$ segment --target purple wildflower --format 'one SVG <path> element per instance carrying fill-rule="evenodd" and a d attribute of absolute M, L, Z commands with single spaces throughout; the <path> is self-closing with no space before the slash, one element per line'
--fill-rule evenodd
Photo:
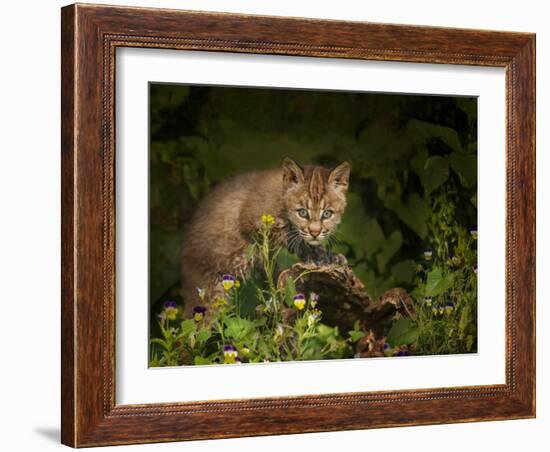
<path fill-rule="evenodd" d="M 206 307 L 202 306 L 195 306 L 193 309 L 193 317 L 196 322 L 200 322 L 203 318 L 206 312 Z"/>
<path fill-rule="evenodd" d="M 232 289 L 235 284 L 235 277 L 229 274 L 224 274 L 222 280 L 222 284 L 225 291 L 228 291 Z"/>
<path fill-rule="evenodd" d="M 303 310 L 305 306 L 306 300 L 304 295 L 300 293 L 293 297 L 294 305 L 298 310 Z"/>
<path fill-rule="evenodd" d="M 177 303 L 175 301 L 169 300 L 164 302 L 164 308 L 167 309 L 173 309 L 177 307 Z"/>

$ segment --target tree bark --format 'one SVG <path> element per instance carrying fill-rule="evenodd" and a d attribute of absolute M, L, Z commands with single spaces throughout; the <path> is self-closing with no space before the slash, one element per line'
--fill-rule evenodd
<path fill-rule="evenodd" d="M 322 322 L 330 326 L 337 326 L 344 336 L 358 324 L 360 329 L 367 334 L 357 345 L 357 352 L 362 356 L 379 356 L 383 349 L 384 339 L 394 322 L 400 318 L 406 317 L 414 319 L 416 317 L 413 301 L 407 291 L 399 287 L 388 290 L 379 298 L 374 300 L 369 295 L 363 283 L 354 273 L 350 265 L 340 265 L 332 264 L 319 266 L 313 263 L 305 263 L 301 262 L 294 265 L 280 274 L 278 280 L 279 287 L 285 287 L 287 278 L 291 277 L 295 282 L 297 292 L 308 296 L 313 292 L 318 295 L 318 307 L 322 312 Z"/>

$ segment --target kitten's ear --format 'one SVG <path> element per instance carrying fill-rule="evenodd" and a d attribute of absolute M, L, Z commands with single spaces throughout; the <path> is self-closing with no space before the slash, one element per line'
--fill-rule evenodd
<path fill-rule="evenodd" d="M 332 170 L 329 176 L 329 184 L 336 190 L 344 192 L 346 191 L 349 185 L 349 179 L 351 166 L 350 163 L 346 161 L 341 164 Z"/>
<path fill-rule="evenodd" d="M 283 172 L 283 184 L 285 189 L 291 188 L 296 185 L 304 183 L 304 175 L 303 170 L 295 161 L 288 157 L 285 157 L 282 164 Z"/>

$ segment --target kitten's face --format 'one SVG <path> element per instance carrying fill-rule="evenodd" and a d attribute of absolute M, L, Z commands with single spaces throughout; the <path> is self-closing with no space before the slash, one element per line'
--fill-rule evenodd
<path fill-rule="evenodd" d="M 346 206 L 346 194 L 349 182 L 350 166 L 346 161 L 332 170 L 317 166 L 307 166 L 303 168 L 287 157 L 283 163 L 283 197 L 288 219 L 303 240 L 310 245 L 318 245 L 332 234 L 339 223 Z"/>

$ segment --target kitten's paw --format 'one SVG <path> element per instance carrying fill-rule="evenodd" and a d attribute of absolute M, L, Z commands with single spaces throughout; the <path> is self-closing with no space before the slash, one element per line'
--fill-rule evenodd
<path fill-rule="evenodd" d="M 333 253 L 323 248 L 319 247 L 309 253 L 306 260 L 319 266 L 334 265 L 347 265 L 347 261 L 345 257 L 341 254 L 337 253 Z"/>
<path fill-rule="evenodd" d="M 328 252 L 325 248 L 317 246 L 311 248 L 308 254 L 308 260 L 318 266 L 324 266 L 330 264 L 330 256 Z"/>
<path fill-rule="evenodd" d="M 312 261 L 318 266 L 326 266 L 331 264 L 331 261 L 329 257 L 327 256 L 320 256 L 322 257 L 318 257 Z"/>
<path fill-rule="evenodd" d="M 330 253 L 329 255 L 331 264 L 336 265 L 343 266 L 348 264 L 347 260 L 345 256 L 339 253 L 333 254 L 335 253 Z"/>

